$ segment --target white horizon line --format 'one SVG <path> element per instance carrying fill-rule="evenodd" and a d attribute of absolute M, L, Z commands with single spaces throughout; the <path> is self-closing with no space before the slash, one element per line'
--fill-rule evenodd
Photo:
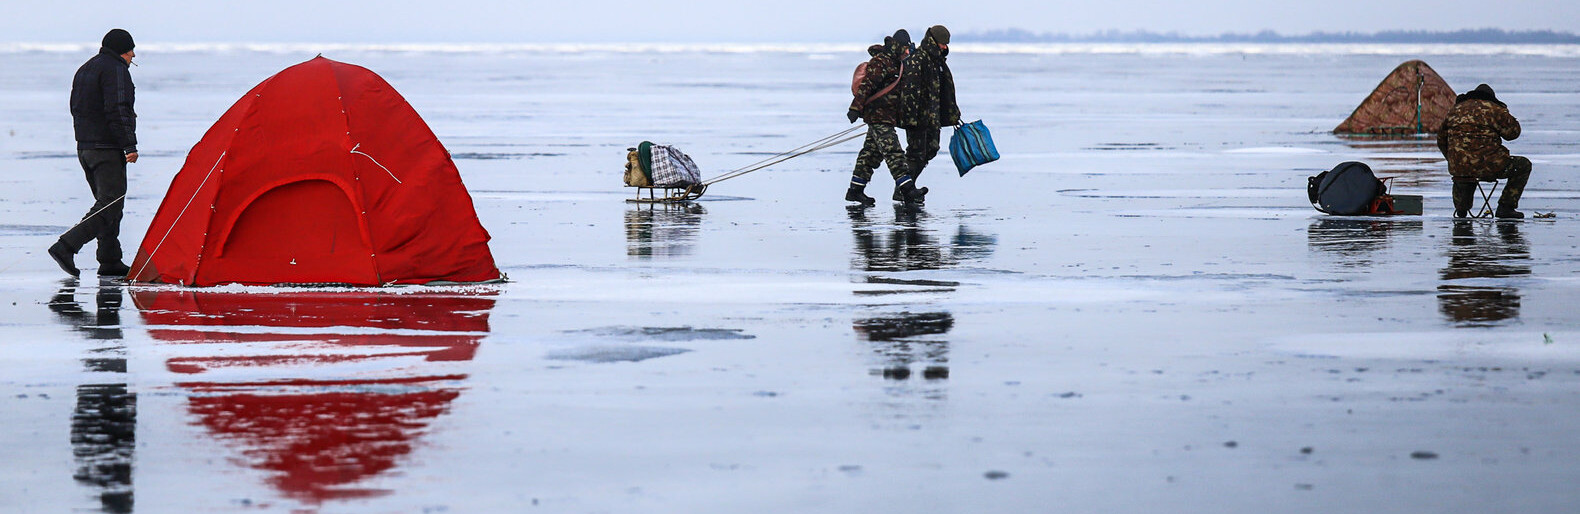
<path fill-rule="evenodd" d="M 321 53 L 325 52 L 486 54 L 520 52 L 543 53 L 838 53 L 863 51 L 873 43 L 723 43 L 719 42 L 541 43 L 482 43 L 470 42 L 424 43 L 244 42 L 154 42 L 139 45 L 139 49 L 155 52 L 180 53 L 254 52 L 259 53 Z M 1280 42 L 1046 42 L 1024 43 L 962 42 L 950 46 L 952 53 L 1005 54 L 1325 54 L 1527 55 L 1580 58 L 1580 44 L 1545 43 L 1344 43 Z M 90 43 L 0 42 L 0 54 L 31 53 L 75 53 L 96 51 L 99 45 Z"/>

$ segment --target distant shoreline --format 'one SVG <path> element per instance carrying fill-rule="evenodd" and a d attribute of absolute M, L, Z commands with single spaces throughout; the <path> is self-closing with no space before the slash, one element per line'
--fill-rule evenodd
<path fill-rule="evenodd" d="M 1174 32 L 1126 31 L 1112 30 L 1083 34 L 1039 33 L 1014 28 L 980 32 L 963 33 L 955 36 L 954 40 L 960 42 L 985 43 L 1292 43 L 1316 44 L 1337 43 L 1364 44 L 1580 44 L 1580 36 L 1573 33 L 1548 30 L 1522 31 L 1507 31 L 1499 29 L 1470 29 L 1450 31 L 1386 31 L 1371 33 L 1343 32 L 1316 32 L 1299 35 L 1286 35 L 1271 31 L 1252 33 L 1230 33 L 1208 36 L 1185 35 Z"/>
<path fill-rule="evenodd" d="M 415 43 L 247 42 L 207 43 L 143 42 L 137 48 L 148 55 L 203 54 L 266 54 L 311 56 L 321 54 L 333 58 L 338 55 L 400 55 L 621 54 L 801 54 L 831 57 L 842 54 L 864 54 L 869 43 L 599 43 L 592 44 L 554 43 Z M 1261 42 L 1201 41 L 1177 42 L 1014 42 L 956 41 L 950 48 L 956 54 L 1057 55 L 1373 55 L 1400 56 L 1465 55 L 1516 55 L 1561 58 L 1580 58 L 1580 43 L 1447 43 Z M 90 54 L 98 49 L 95 44 L 0 42 L 0 55 L 49 54 Z"/>

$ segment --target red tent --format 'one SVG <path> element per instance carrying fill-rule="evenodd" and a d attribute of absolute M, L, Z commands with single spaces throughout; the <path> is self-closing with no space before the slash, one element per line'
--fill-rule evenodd
<path fill-rule="evenodd" d="M 288 68 L 257 85 L 227 111 L 192 149 L 154 218 L 132 265 L 132 280 L 187 285 L 313 283 L 370 285 L 492 281 L 501 278 L 487 244 L 490 238 L 478 220 L 469 195 L 450 156 L 415 110 L 383 79 L 365 68 L 319 57 Z"/>

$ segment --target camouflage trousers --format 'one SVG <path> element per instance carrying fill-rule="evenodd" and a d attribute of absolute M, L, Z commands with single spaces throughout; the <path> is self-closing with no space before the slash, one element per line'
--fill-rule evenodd
<path fill-rule="evenodd" d="M 1529 159 L 1521 156 L 1511 156 L 1505 167 L 1501 172 L 1481 178 L 1480 180 L 1501 180 L 1505 181 L 1498 205 L 1499 210 L 1516 210 L 1532 170 L 1532 164 Z M 1479 180 L 1475 177 L 1452 177 L 1455 184 L 1453 191 L 1453 200 L 1457 211 L 1464 211 L 1473 206 L 1475 189 L 1474 184 Z"/>
<path fill-rule="evenodd" d="M 905 152 L 908 170 L 913 178 L 919 178 L 922 171 L 940 150 L 940 127 L 918 127 L 905 130 L 907 142 Z"/>
<path fill-rule="evenodd" d="M 869 124 L 864 144 L 858 155 L 853 172 L 852 186 L 863 187 L 870 181 L 875 169 L 881 164 L 886 163 L 892 176 L 897 184 L 910 178 L 905 153 L 899 144 L 897 132 L 894 126 L 885 124 Z"/>

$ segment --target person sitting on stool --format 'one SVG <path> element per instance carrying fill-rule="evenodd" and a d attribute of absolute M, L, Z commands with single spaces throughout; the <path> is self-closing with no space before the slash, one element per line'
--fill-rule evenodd
<path fill-rule="evenodd" d="M 1437 144 L 1447 160 L 1449 172 L 1453 180 L 1452 196 L 1455 217 L 1462 218 L 1470 216 L 1478 181 L 1507 180 L 1495 212 L 1496 218 L 1524 218 L 1516 209 L 1532 169 L 1532 162 L 1526 157 L 1512 156 L 1502 141 L 1518 139 L 1521 131 L 1520 123 L 1508 112 L 1507 105 L 1497 99 L 1492 88 L 1486 84 L 1480 84 L 1473 90 L 1458 96 L 1438 133 Z"/>

